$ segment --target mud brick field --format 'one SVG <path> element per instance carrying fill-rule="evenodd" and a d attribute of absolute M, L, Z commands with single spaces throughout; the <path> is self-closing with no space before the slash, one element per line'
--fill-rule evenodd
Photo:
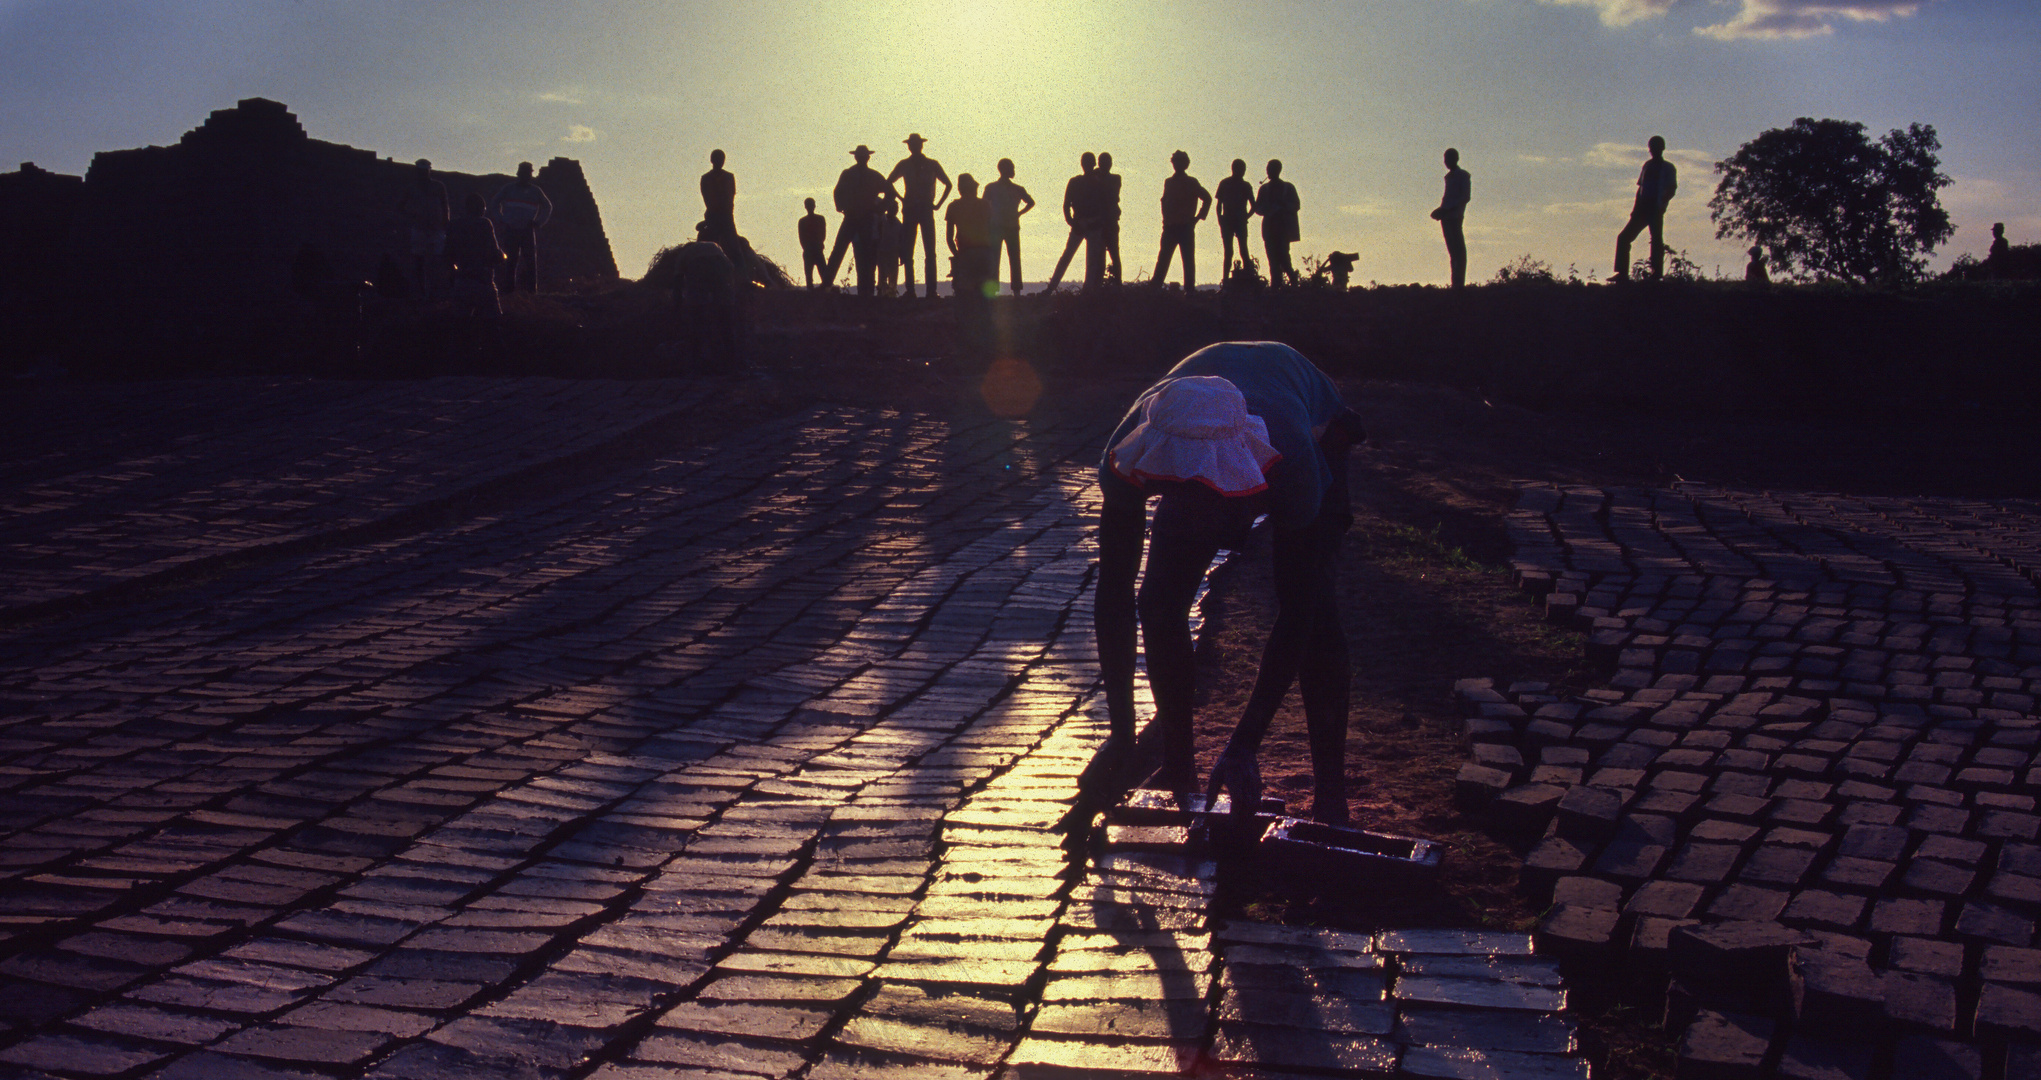
<path fill-rule="evenodd" d="M 1378 439 L 1358 460 L 1353 576 L 1411 619 L 1439 621 L 1484 589 L 1495 639 L 1544 641 L 1542 658 L 1445 642 L 1400 690 L 1357 678 L 1357 716 L 1400 715 L 1409 735 L 1356 728 L 1363 820 L 1488 836 L 1454 855 L 1512 898 L 1449 884 L 1434 917 L 1361 925 L 1274 906 L 1204 849 L 1101 832 L 1103 716 L 1089 619 L 1098 445 L 1140 380 L 1051 389 L 1023 419 L 997 417 L 953 375 L 923 373 L 914 393 L 819 391 L 794 370 L 736 380 L 437 377 L 375 382 L 269 376 L 108 383 L 35 381 L 0 412 L 0 1077 L 561 1077 L 1602 1076 L 1649 1075 L 1600 1044 L 1613 1007 L 1684 1076 L 2024 1077 L 2041 1039 L 2041 847 L 2034 696 L 2041 688 L 2035 505 L 2016 499 L 1824 495 L 1659 480 L 1665 461 L 1463 393 L 1370 382 L 1347 385 Z M 1210 649 L 1239 649 L 1264 584 L 1246 568 L 1214 574 Z M 1381 536 L 1420 538 L 1391 560 Z"/>

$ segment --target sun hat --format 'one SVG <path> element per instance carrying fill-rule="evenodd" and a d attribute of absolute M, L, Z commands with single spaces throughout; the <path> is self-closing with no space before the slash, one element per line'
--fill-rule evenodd
<path fill-rule="evenodd" d="M 1142 420 L 1110 451 L 1113 470 L 1138 486 L 1150 480 L 1196 481 L 1229 498 L 1250 495 L 1268 488 L 1264 473 L 1282 456 L 1269 442 L 1266 422 L 1248 413 L 1245 398 L 1231 381 L 1218 376 L 1187 376 L 1168 381 L 1144 401 Z"/>

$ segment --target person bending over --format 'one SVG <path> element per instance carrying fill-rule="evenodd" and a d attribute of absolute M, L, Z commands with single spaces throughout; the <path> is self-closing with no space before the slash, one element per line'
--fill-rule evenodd
<path fill-rule="evenodd" d="M 1134 737 L 1135 630 L 1139 624 L 1161 736 L 1163 763 L 1155 782 L 1179 793 L 1194 787 L 1193 687 L 1194 655 L 1187 615 L 1204 573 L 1218 549 L 1239 550 L 1257 518 L 1266 514 L 1274 529 L 1273 557 L 1278 609 L 1249 702 L 1211 777 L 1210 791 L 1229 790 L 1238 809 L 1250 810 L 1261 796 L 1256 752 L 1292 682 L 1300 683 L 1314 774 L 1314 819 L 1345 823 L 1344 751 L 1348 703 L 1348 651 L 1336 604 L 1336 561 L 1341 540 L 1352 523 L 1347 477 L 1347 452 L 1366 436 L 1328 376 L 1283 343 L 1233 343 L 1211 345 L 1192 354 L 1141 395 L 1113 434 L 1099 472 L 1102 502 L 1095 614 L 1100 666 L 1106 682 L 1111 731 L 1108 754 L 1131 754 Z M 1146 500 L 1159 495 L 1152 528 L 1146 527 Z M 1146 569 L 1136 586 L 1146 533 Z"/>

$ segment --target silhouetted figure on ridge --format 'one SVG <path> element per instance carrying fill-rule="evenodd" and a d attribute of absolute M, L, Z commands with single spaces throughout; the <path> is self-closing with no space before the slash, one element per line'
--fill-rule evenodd
<path fill-rule="evenodd" d="M 1036 203 L 1024 187 L 1015 182 L 1015 165 L 1010 159 L 1002 158 L 997 164 L 999 178 L 985 186 L 984 197 L 989 206 L 994 249 L 993 256 L 994 281 L 996 282 L 999 248 L 1005 247 L 1010 267 L 1010 290 L 1016 295 L 1022 290 L 1021 263 L 1019 240 L 1019 218 L 1034 208 Z"/>
<path fill-rule="evenodd" d="M 480 194 L 471 192 L 464 198 L 462 215 L 448 222 L 444 254 L 452 269 L 450 295 L 455 306 L 469 314 L 501 314 L 497 282 L 497 267 L 506 257 L 498 241 L 494 225 L 487 214 L 487 205 Z"/>
<path fill-rule="evenodd" d="M 816 201 L 811 197 L 804 200 L 805 214 L 797 222 L 797 233 L 803 256 L 804 273 L 807 287 L 811 289 L 816 287 L 815 276 L 817 270 L 827 271 L 826 241 L 827 233 L 826 220 L 816 210 Z"/>
<path fill-rule="evenodd" d="M 1662 280 L 1664 262 L 1663 221 L 1667 205 L 1677 192 L 1676 167 L 1663 157 L 1666 144 L 1662 137 L 1653 135 L 1648 142 L 1649 159 L 1641 168 L 1631 216 L 1617 238 L 1613 281 L 1628 281 L 1631 243 L 1643 230 L 1650 229 L 1650 262 L 1652 281 Z"/>
<path fill-rule="evenodd" d="M 1101 501 L 1094 611 L 1096 644 L 1107 696 L 1110 737 L 1100 756 L 1124 763 L 1135 742 L 1137 627 L 1145 652 L 1164 762 L 1152 785 L 1183 793 L 1194 786 L 1194 717 L 1196 656 L 1186 617 L 1206 571 L 1218 549 L 1240 551 L 1258 515 L 1269 518 L 1277 609 L 1250 698 L 1212 774 L 1212 791 L 1229 790 L 1236 810 L 1252 812 L 1261 793 L 1257 751 L 1293 682 L 1300 686 L 1314 779 L 1313 818 L 1343 825 L 1347 819 L 1344 764 L 1348 709 L 1348 648 L 1337 604 L 1337 552 L 1353 520 L 1347 476 L 1348 450 L 1366 436 L 1329 378 L 1293 349 L 1273 341 L 1209 345 L 1186 358 L 1140 396 L 1110 437 L 1098 473 Z M 1145 502 L 1156 495 L 1161 500 L 1149 525 Z"/>
<path fill-rule="evenodd" d="M 1358 253 L 1345 253 L 1335 251 L 1328 255 L 1320 272 L 1329 275 L 1332 286 L 1338 290 L 1346 290 L 1349 286 L 1352 270 L 1359 257 Z"/>
<path fill-rule="evenodd" d="M 1091 151 L 1084 151 L 1080 158 L 1080 173 L 1068 180 L 1062 207 L 1063 216 L 1069 228 L 1066 244 L 1044 291 L 1052 292 L 1058 287 L 1079 245 L 1085 244 L 1087 251 L 1085 287 L 1097 287 L 1103 274 L 1103 256 L 1096 233 L 1098 214 L 1098 192 L 1095 177 L 1097 159 Z"/>
<path fill-rule="evenodd" d="M 1755 288 L 1764 288 L 1771 284 L 1762 245 L 1753 244 L 1749 249 L 1749 258 L 1745 272 L 1745 283 Z"/>
<path fill-rule="evenodd" d="M 993 235 L 989 204 L 978 194 L 979 186 L 972 174 L 964 173 L 957 178 L 957 198 L 951 202 L 945 216 L 947 247 L 952 257 L 952 280 L 954 295 L 983 297 L 986 282 L 997 277 L 993 255 Z"/>
<path fill-rule="evenodd" d="M 1255 213 L 1263 218 L 1262 236 L 1268 261 L 1269 285 L 1298 284 L 1298 275 L 1291 262 L 1290 245 L 1300 239 L 1299 219 L 1300 201 L 1295 186 L 1280 179 L 1282 168 L 1281 160 L 1271 159 L 1266 166 L 1267 179 L 1257 191 Z"/>
<path fill-rule="evenodd" d="M 881 295 L 891 297 L 897 294 L 900 265 L 904 257 L 912 257 L 904 245 L 897 196 L 889 185 L 881 194 L 878 211 L 874 219 L 874 240 L 878 271 L 878 289 Z"/>
<path fill-rule="evenodd" d="M 399 212 L 406 221 L 413 274 L 420 300 L 430 300 L 438 290 L 445 262 L 446 231 L 451 217 L 449 199 L 445 185 L 432 177 L 430 160 L 418 159 L 412 181 L 407 183 L 399 203 Z"/>
<path fill-rule="evenodd" d="M 882 190 L 890 191 L 890 185 L 883 176 L 866 164 L 872 153 L 868 146 L 861 144 L 851 151 L 856 163 L 841 173 L 833 191 L 834 206 L 842 216 L 827 267 L 827 280 L 832 287 L 836 282 L 846 250 L 853 250 L 857 263 L 857 291 L 860 296 L 873 296 L 876 271 L 876 219 Z"/>
<path fill-rule="evenodd" d="M 988 359 L 993 339 L 987 302 L 988 294 L 997 290 L 997 273 L 990 204 L 979 196 L 979 184 L 970 173 L 961 173 L 957 179 L 957 198 L 950 202 L 945 217 L 946 244 L 951 254 L 952 290 L 959 306 L 956 322 L 960 354 L 978 363 Z"/>
<path fill-rule="evenodd" d="M 1098 203 L 1101 217 L 1099 236 L 1106 262 L 1106 277 L 1115 283 L 1123 280 L 1119 241 L 1122 211 L 1121 200 L 1123 176 L 1112 171 L 1113 158 L 1110 152 L 1100 152 L 1098 159 L 1098 169 L 1094 176 L 1097 185 Z"/>
<path fill-rule="evenodd" d="M 1466 206 L 1471 200 L 1471 175 L 1459 166 L 1459 151 L 1449 148 L 1444 151 L 1443 160 L 1447 170 L 1444 179 L 1444 190 L 1441 203 L 1429 216 L 1440 222 L 1449 258 L 1452 289 L 1459 289 L 1465 286 L 1467 254 L 1463 230 L 1463 219 Z"/>
<path fill-rule="evenodd" d="M 677 271 L 674 281 L 677 329 L 681 348 L 695 366 L 707 370 L 736 370 L 744 367 L 742 322 L 740 308 L 740 275 L 734 262 L 720 246 L 707 238 L 717 226 L 706 219 L 697 226 L 697 239 L 683 247 L 676 257 Z"/>
<path fill-rule="evenodd" d="M 935 210 L 940 209 L 953 191 L 951 181 L 941 164 L 923 153 L 926 140 L 916 132 L 904 139 L 910 154 L 898 162 L 888 176 L 888 182 L 901 182 L 901 220 L 902 234 L 900 252 L 908 294 L 912 296 L 915 281 L 912 251 L 918 231 L 924 255 L 926 297 L 932 299 L 937 296 Z M 938 182 L 943 189 L 940 197 L 934 192 Z"/>
<path fill-rule="evenodd" d="M 1222 241 L 1222 284 L 1232 276 L 1236 241 L 1240 260 L 1244 265 L 1248 260 L 1248 222 L 1255 212 L 1254 187 L 1245 177 L 1246 161 L 1236 158 L 1231 164 L 1231 174 L 1217 183 L 1214 194 L 1217 210 L 1217 219 Z"/>
<path fill-rule="evenodd" d="M 2010 246 L 2004 235 L 2005 227 L 2003 223 L 1994 223 L 1991 230 L 1993 238 L 1989 246 L 1985 262 L 1986 277 L 1991 280 L 2007 279 L 2012 276 L 2010 264 Z"/>
<path fill-rule="evenodd" d="M 734 204 L 736 196 L 735 176 L 724 168 L 726 157 L 722 149 L 714 149 L 710 156 L 712 168 L 700 177 L 700 188 L 705 208 L 704 220 L 708 227 L 706 235 L 712 238 L 736 234 L 734 219 Z"/>
<path fill-rule="evenodd" d="M 1190 158 L 1186 151 L 1176 150 L 1170 158 L 1174 173 L 1165 179 L 1161 198 L 1162 236 L 1153 282 L 1159 288 L 1168 274 L 1173 254 L 1179 250 L 1182 254 L 1184 288 L 1187 294 L 1195 290 L 1195 225 L 1207 217 L 1212 207 L 1212 196 L 1199 181 L 1187 173 Z"/>
<path fill-rule="evenodd" d="M 499 189 L 488 205 L 489 214 L 502 229 L 501 239 L 507 260 L 508 291 L 514 291 L 521 285 L 526 292 L 535 292 L 538 266 L 537 231 L 546 225 L 552 213 L 552 204 L 542 189 L 534 182 L 532 163 L 524 162 L 519 165 L 516 179 Z"/>

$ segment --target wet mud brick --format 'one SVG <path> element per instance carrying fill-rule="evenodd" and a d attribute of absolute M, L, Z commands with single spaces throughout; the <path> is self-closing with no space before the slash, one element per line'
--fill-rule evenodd
<path fill-rule="evenodd" d="M 1677 1075 L 1684 1080 L 1760 1080 L 1775 1034 L 1775 1025 L 1770 1019 L 1758 1016 L 1703 1010 L 1687 1027 L 1679 1040 Z"/>

